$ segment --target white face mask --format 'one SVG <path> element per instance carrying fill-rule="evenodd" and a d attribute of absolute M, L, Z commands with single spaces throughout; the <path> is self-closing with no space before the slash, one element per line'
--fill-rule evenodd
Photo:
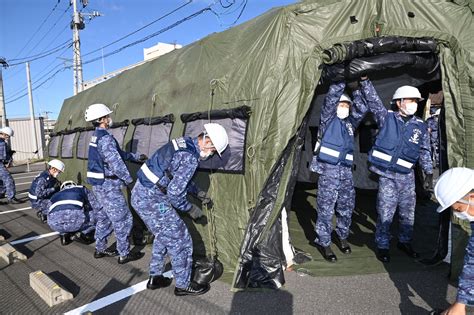
<path fill-rule="evenodd" d="M 405 108 L 401 107 L 401 109 L 402 113 L 408 116 L 414 115 L 416 113 L 418 104 L 415 102 L 411 102 L 409 103 L 405 103 Z"/>
<path fill-rule="evenodd" d="M 108 121 L 108 126 L 109 128 L 112 127 L 113 123 L 112 117 L 111 119 L 109 116 Z"/>
<path fill-rule="evenodd" d="M 337 116 L 338 118 L 343 119 L 347 118 L 349 115 L 349 108 L 345 107 L 338 107 L 337 110 Z"/>
<path fill-rule="evenodd" d="M 464 204 L 467 204 L 468 206 L 466 210 L 461 212 L 457 211 L 453 211 L 454 216 L 461 220 L 466 220 L 470 222 L 474 222 L 474 216 L 470 215 L 468 212 L 472 204 L 470 201 L 470 196 L 468 201 L 463 200 L 457 201 Z"/>
<path fill-rule="evenodd" d="M 213 152 L 208 152 L 200 151 L 200 160 L 204 161 L 205 160 L 209 159 L 213 154 Z"/>

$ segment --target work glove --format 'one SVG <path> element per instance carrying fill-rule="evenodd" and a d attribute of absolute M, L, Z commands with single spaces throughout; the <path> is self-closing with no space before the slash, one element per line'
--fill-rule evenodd
<path fill-rule="evenodd" d="M 433 174 L 425 174 L 424 183 L 424 185 L 423 185 L 426 190 L 433 190 Z"/>
<path fill-rule="evenodd" d="M 199 220 L 200 218 L 204 216 L 203 211 L 201 209 L 194 205 L 192 205 L 192 207 L 188 212 L 189 216 L 195 221 Z"/>
<path fill-rule="evenodd" d="M 56 181 L 55 185 L 54 186 L 54 191 L 56 192 L 60 191 L 61 183 L 60 181 Z"/>
<path fill-rule="evenodd" d="M 148 159 L 147 155 L 143 154 L 140 154 L 137 160 L 137 162 L 143 163 Z"/>
<path fill-rule="evenodd" d="M 353 92 L 359 89 L 359 82 L 357 81 L 352 81 L 348 83 L 347 82 L 347 86 L 351 92 Z"/>
<path fill-rule="evenodd" d="M 211 198 L 209 197 L 205 191 L 199 191 L 197 195 L 197 197 L 201 202 L 202 204 L 207 206 L 208 208 L 212 208 L 213 204 L 213 202 Z"/>

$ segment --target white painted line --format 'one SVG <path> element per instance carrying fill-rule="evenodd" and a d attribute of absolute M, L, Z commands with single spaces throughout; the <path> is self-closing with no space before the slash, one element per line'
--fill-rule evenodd
<path fill-rule="evenodd" d="M 35 174 L 31 175 L 22 177 L 13 177 L 15 180 L 29 178 L 35 177 L 39 174 Z"/>
<path fill-rule="evenodd" d="M 33 182 L 23 182 L 21 183 L 16 183 L 16 185 L 30 184 Z"/>
<path fill-rule="evenodd" d="M 87 304 L 67 312 L 63 315 L 77 315 L 81 314 L 85 312 L 93 312 L 117 302 L 130 296 L 146 289 L 146 284 L 148 280 L 145 280 L 127 288 L 119 291 Z M 164 273 L 163 276 L 170 278 L 173 278 L 171 270 Z"/>
<path fill-rule="evenodd" d="M 1 211 L 0 214 L 5 214 L 15 212 L 27 210 L 32 209 L 31 207 L 25 207 L 27 208 L 23 208 L 11 210 L 5 211 Z"/>
<path fill-rule="evenodd" d="M 59 232 L 53 232 L 49 233 L 36 236 L 23 239 L 17 240 L 10 242 L 11 245 L 14 245 L 29 242 L 35 240 L 44 238 L 52 236 L 59 235 Z"/>

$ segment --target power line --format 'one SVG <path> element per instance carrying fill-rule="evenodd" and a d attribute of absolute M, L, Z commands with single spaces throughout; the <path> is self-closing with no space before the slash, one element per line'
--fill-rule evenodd
<path fill-rule="evenodd" d="M 22 61 L 19 63 L 25 63 L 23 62 L 35 60 L 34 58 L 38 57 L 42 57 L 43 55 L 47 55 L 56 51 L 59 49 L 63 48 L 69 44 L 72 43 L 72 40 L 67 40 L 61 44 L 47 51 L 42 52 L 35 55 L 33 55 L 26 57 L 13 59 L 7 60 L 10 62 L 17 61 L 15 62 Z M 10 65 L 14 65 L 16 64 L 12 64 Z"/>
<path fill-rule="evenodd" d="M 194 0 L 188 0 L 187 2 L 182 5 L 163 15 L 140 28 L 108 44 L 89 52 L 81 55 L 83 56 L 87 56 L 99 51 L 116 43 L 123 40 L 124 39 L 129 37 L 144 29 L 176 12 L 186 6 L 190 4 Z"/>
<path fill-rule="evenodd" d="M 125 49 L 146 41 L 163 33 L 181 24 L 202 14 L 208 11 L 212 11 L 211 6 L 217 2 L 214 3 L 205 8 L 198 11 L 162 29 L 143 38 L 121 47 L 117 49 L 102 56 L 97 57 L 89 60 L 82 63 L 83 65 L 91 63 L 118 53 Z"/>
<path fill-rule="evenodd" d="M 51 11 L 43 21 L 40 26 L 40 27 L 36 29 L 35 33 L 31 36 L 25 45 L 21 48 L 19 53 L 15 56 L 15 58 L 19 56 L 28 45 L 35 36 L 38 33 L 49 18 L 56 9 L 60 2 L 60 0 L 58 0 L 58 1 Z"/>
<path fill-rule="evenodd" d="M 72 41 L 68 41 L 63 45 L 55 48 L 55 49 L 43 54 L 37 55 L 37 57 L 29 59 L 30 60 L 24 60 L 16 63 L 10 64 L 8 65 L 11 66 L 16 66 L 22 64 L 26 62 L 30 62 L 47 57 L 62 49 L 72 47 L 73 43 Z"/>

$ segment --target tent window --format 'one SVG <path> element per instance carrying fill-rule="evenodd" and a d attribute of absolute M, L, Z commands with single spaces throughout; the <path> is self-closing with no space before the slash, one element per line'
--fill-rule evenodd
<path fill-rule="evenodd" d="M 88 129 L 90 130 L 84 130 L 80 132 L 79 138 L 77 144 L 76 152 L 77 158 L 82 159 L 86 159 L 88 158 L 88 154 L 89 146 L 90 139 L 94 131 L 93 129 Z"/>
<path fill-rule="evenodd" d="M 49 157 L 58 157 L 59 155 L 59 146 L 61 135 L 59 134 L 52 136 L 50 139 L 48 147 L 48 153 Z"/>
<path fill-rule="evenodd" d="M 75 137 L 77 133 L 78 132 L 73 132 L 75 133 L 64 134 L 63 137 L 61 145 L 61 157 L 64 158 L 72 158 L 73 156 L 73 146 Z"/>
<path fill-rule="evenodd" d="M 120 147 L 123 148 L 123 144 L 124 138 L 128 128 L 129 122 L 129 120 L 128 120 L 118 123 L 116 123 L 114 121 L 113 128 L 108 129 L 108 132 L 114 136 L 114 137 L 117 141 Z"/>
<path fill-rule="evenodd" d="M 172 128 L 174 121 L 174 116 L 171 114 L 163 117 L 141 118 L 132 120 L 132 124 L 136 125 L 133 136 L 131 148 L 131 152 L 141 154 L 145 154 L 150 157 L 154 152 L 168 142 L 169 142 Z"/>
<path fill-rule="evenodd" d="M 199 162 L 199 169 L 204 170 L 209 170 L 243 174 L 245 163 L 245 144 L 248 122 L 250 115 L 250 107 L 246 106 L 236 108 L 227 110 L 216 110 L 208 112 L 204 112 L 188 114 L 182 114 L 181 118 L 185 125 L 184 136 L 197 137 L 204 129 L 204 124 L 209 123 L 209 117 L 212 122 L 221 124 L 227 131 L 229 139 L 229 147 L 223 152 L 221 158 L 216 154 L 207 160 Z"/>

